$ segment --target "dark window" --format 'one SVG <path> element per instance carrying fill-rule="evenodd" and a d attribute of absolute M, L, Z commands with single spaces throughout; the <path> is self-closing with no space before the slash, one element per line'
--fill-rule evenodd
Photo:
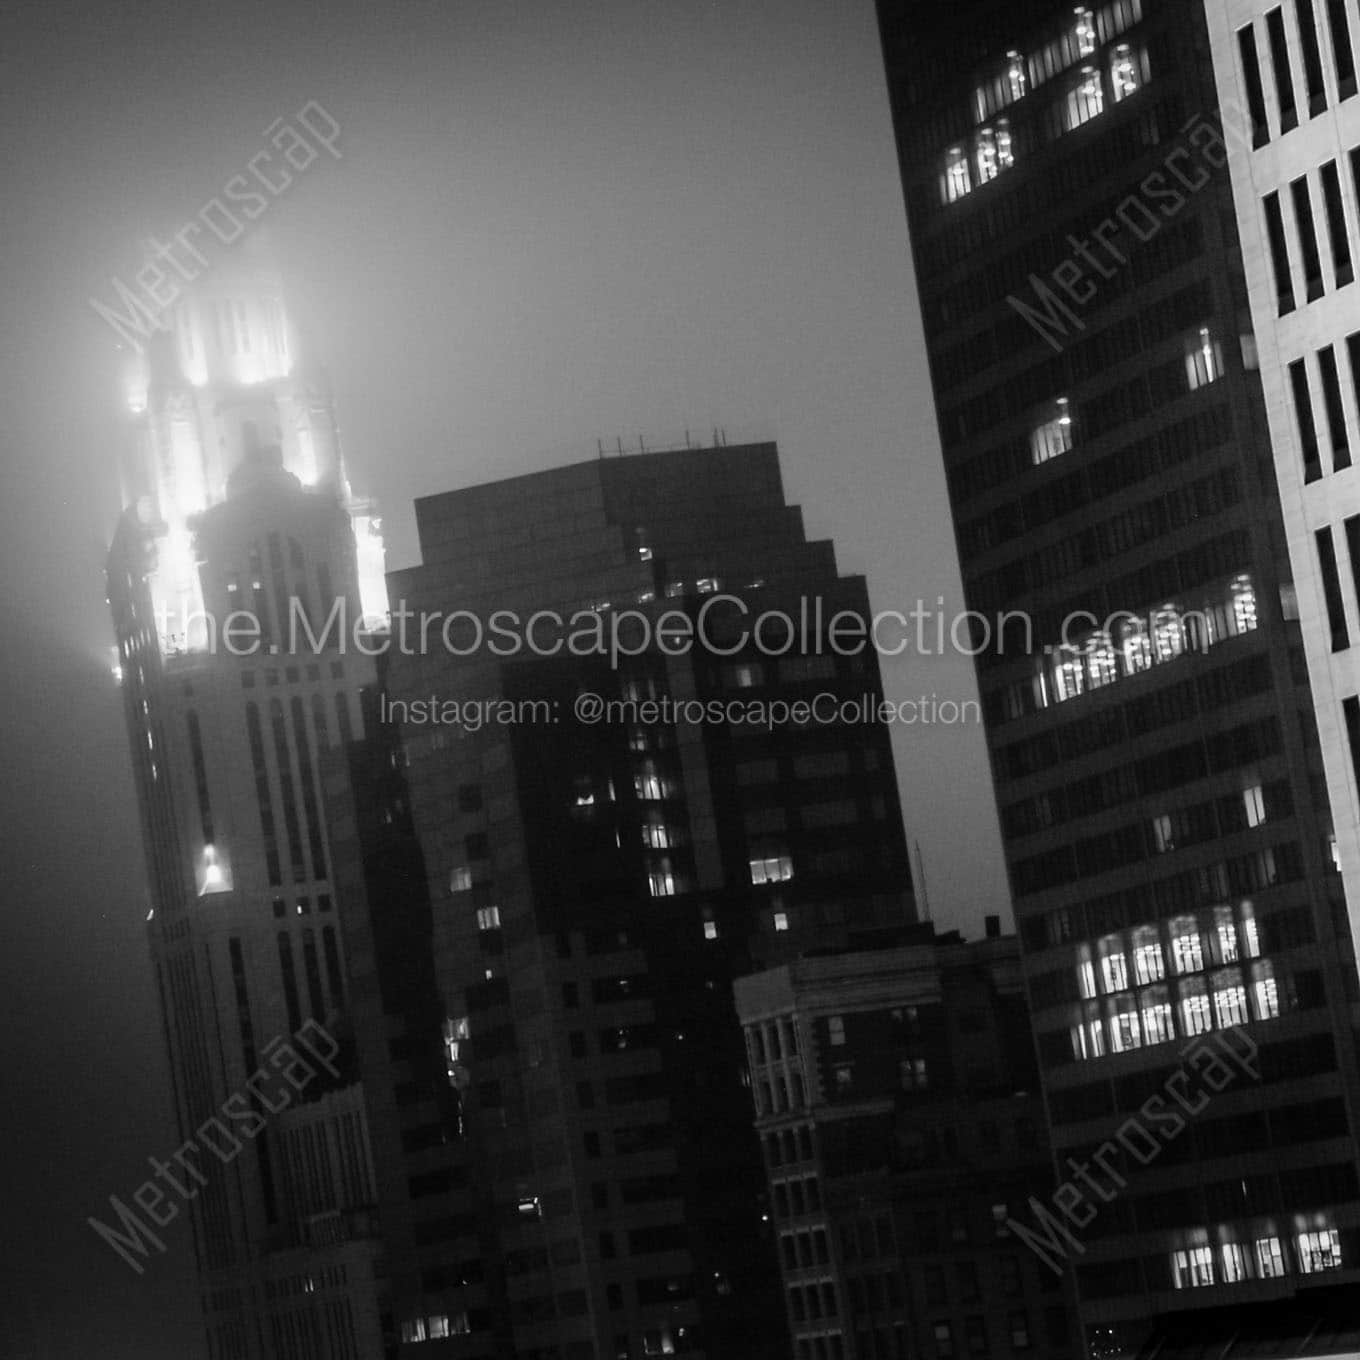
<path fill-rule="evenodd" d="M 291 940 L 287 932 L 279 932 L 277 939 L 282 978 L 289 1021 L 290 1033 L 296 1033 L 302 1024 L 298 991 L 293 959 Z"/>
<path fill-rule="evenodd" d="M 1272 192 L 1265 197 L 1264 204 L 1268 237 L 1275 280 L 1279 315 L 1284 315 L 1292 311 L 1295 305 L 1291 268 L 1278 193 Z"/>
<path fill-rule="evenodd" d="M 1360 600 L 1360 515 L 1348 517 L 1344 522 L 1344 529 L 1350 564 L 1352 581 L 1356 592 L 1357 600 Z"/>
<path fill-rule="evenodd" d="M 1351 462 L 1349 451 L 1348 434 L 1341 392 L 1337 359 L 1333 348 L 1329 346 L 1318 352 L 1318 357 L 1328 429 L 1332 450 L 1334 471 L 1349 467 Z"/>
<path fill-rule="evenodd" d="M 1289 373 L 1301 446 L 1306 482 L 1314 481 L 1322 475 L 1314 416 L 1305 360 L 1300 359 L 1289 365 Z"/>
<path fill-rule="evenodd" d="M 1312 0 L 1296 0 L 1298 21 L 1301 40 L 1310 116 L 1314 116 L 1326 108 L 1326 98 L 1321 59 Z"/>
<path fill-rule="evenodd" d="M 1305 272 L 1306 296 L 1310 301 L 1322 295 L 1323 289 L 1321 259 L 1319 251 L 1308 183 L 1305 175 L 1291 182 L 1291 194 L 1299 235 Z"/>
<path fill-rule="evenodd" d="M 1269 141 L 1269 129 L 1254 29 L 1249 23 L 1238 32 L 1238 41 L 1253 128 L 1253 145 L 1258 147 Z"/>
<path fill-rule="evenodd" d="M 1337 287 L 1344 286 L 1353 280 L 1354 274 L 1351 252 L 1346 223 L 1338 167 L 1334 160 L 1325 164 L 1321 170 L 1321 180 Z"/>
<path fill-rule="evenodd" d="M 1354 95 L 1357 90 L 1355 65 L 1344 0 L 1327 0 L 1326 9 L 1331 32 L 1334 61 L 1338 84 L 1339 97 L 1343 100 Z"/>
<path fill-rule="evenodd" d="M 1298 120 L 1282 8 L 1277 7 L 1266 15 L 1266 24 L 1278 100 L 1282 132 L 1287 132 L 1297 126 Z"/>
<path fill-rule="evenodd" d="M 1333 652 L 1344 650 L 1349 646 L 1348 631 L 1331 527 L 1316 530 L 1315 536 L 1331 637 L 1331 647 Z"/>

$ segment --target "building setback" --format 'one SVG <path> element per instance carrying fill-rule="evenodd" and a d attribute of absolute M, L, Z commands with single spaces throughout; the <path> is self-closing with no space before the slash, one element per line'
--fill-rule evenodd
<path fill-rule="evenodd" d="M 1285 531 L 1210 55 L 1201 3 L 972 3 L 950 11 L 880 0 L 880 22 L 951 501 L 969 605 L 994 626 L 978 672 L 1053 1144 L 1063 1174 L 1102 1148 L 1123 1185 L 1080 1232 L 1072 1257 L 1089 1345 L 1103 1355 L 1127 1353 L 1159 1314 L 1276 1299 L 1360 1279 L 1360 1201 L 1356 1150 L 1355 965 L 1299 613 Z M 1185 1044 L 1212 1034 L 1242 1035 L 1257 1047 L 1262 1078 L 1227 1085 L 1145 1166 L 1114 1136 L 1176 1073 Z"/>
<path fill-rule="evenodd" d="M 720 704 L 881 694 L 873 653 L 840 656 L 827 645 L 827 625 L 839 610 L 868 614 L 863 580 L 838 575 L 831 545 L 806 541 L 797 509 L 785 504 L 773 445 L 615 457 L 428 498 L 416 504 L 423 565 L 390 577 L 395 639 L 399 611 L 462 618 L 456 630 L 392 654 L 387 716 L 402 725 L 411 813 L 433 888 L 433 960 L 445 1007 L 449 1078 L 461 1091 L 465 1142 L 505 1276 L 503 1335 L 517 1357 L 788 1356 L 778 1272 L 731 985 L 734 977 L 816 945 L 840 947 L 913 918 L 908 865 L 887 730 L 876 722 L 769 724 L 667 716 L 663 701 Z M 619 662 L 552 646 L 559 637 L 545 612 L 698 616 L 706 609 L 714 649 L 654 645 Z M 420 1205 L 415 1233 L 455 1263 L 490 1245 L 464 1213 L 465 1189 Z M 762 611 L 781 610 L 794 619 L 824 619 L 782 656 L 783 633 L 770 632 L 765 652 L 740 636 Z M 499 654 L 474 636 L 499 611 L 512 611 L 540 653 Z M 398 1320 L 409 1337 L 428 1313 L 458 1310 L 457 1290 L 410 1298 Z M 591 724 L 577 717 L 583 693 L 630 706 Z"/>
<path fill-rule="evenodd" d="M 1008 1224 L 1026 1217 L 1028 1200 L 1049 1201 L 1055 1188 L 1016 941 L 1012 936 L 968 944 L 923 925 L 895 947 L 806 957 L 736 982 L 737 1007 L 746 1035 L 756 1114 L 776 1218 L 781 1266 L 796 1360 L 905 1360 L 905 1356 L 1035 1353 L 1058 1359 L 1081 1353 L 1070 1284 L 1023 1245 Z"/>

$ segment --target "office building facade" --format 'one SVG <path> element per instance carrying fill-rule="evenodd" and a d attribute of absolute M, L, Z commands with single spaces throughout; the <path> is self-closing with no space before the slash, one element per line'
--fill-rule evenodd
<path fill-rule="evenodd" d="M 1058 1169 L 1099 1149 L 1174 1075 L 1184 1046 L 1213 1033 L 1246 1036 L 1259 1052 L 1262 1080 L 1225 1087 L 1147 1167 L 1117 1145 L 1110 1155 L 1124 1186 L 1084 1230 L 1072 1257 L 1088 1344 L 1103 1354 L 1128 1353 L 1153 1318 L 1180 1310 L 1288 1298 L 1316 1283 L 1359 1279 L 1354 954 L 1305 647 L 1306 610 L 1292 570 L 1231 184 L 1213 62 L 1223 54 L 1200 5 L 1124 0 L 1094 6 L 974 3 L 949 16 L 882 0 L 880 20 L 950 496 L 969 609 L 977 611 L 986 727 Z"/>
<path fill-rule="evenodd" d="M 461 1090 L 465 1135 L 504 1270 L 504 1332 L 518 1357 L 787 1356 L 789 1344 L 731 986 L 734 977 L 819 944 L 839 946 L 913 918 L 909 872 L 887 731 L 880 722 L 770 716 L 761 703 L 874 703 L 881 690 L 872 651 L 840 656 L 828 643 L 833 617 L 868 613 L 863 581 L 838 575 L 831 545 L 806 541 L 797 509 L 785 504 L 773 445 L 614 457 L 418 501 L 422 566 L 392 574 L 393 621 L 433 619 L 426 644 L 393 651 L 388 719 L 402 728 L 411 810 L 433 891 L 433 958 L 446 1011 L 449 1075 Z M 452 1260 L 476 1250 L 471 1224 L 448 1214 L 458 1194 L 424 1209 Z M 615 621 L 625 644 L 617 660 L 607 652 Z"/>
<path fill-rule="evenodd" d="M 735 992 L 748 1050 L 756 1115 L 775 1216 L 786 1301 L 797 1360 L 905 1360 L 906 1356 L 1034 1353 L 1057 1359 L 1082 1353 L 1071 1284 L 1025 1247 L 1010 1224 L 1026 1218 L 1030 1199 L 1048 1202 L 1055 1187 L 1016 939 L 996 937 L 969 944 L 924 926 L 892 948 L 806 957 L 738 981 Z"/>

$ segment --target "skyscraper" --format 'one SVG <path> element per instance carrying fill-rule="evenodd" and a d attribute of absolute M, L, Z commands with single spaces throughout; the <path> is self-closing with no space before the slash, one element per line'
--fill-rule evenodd
<path fill-rule="evenodd" d="M 156 1188 L 120 1208 L 102 1233 L 138 1270 L 177 1232 L 195 1249 L 213 1359 L 282 1355 L 373 1356 L 383 1348 L 375 1160 L 355 1058 L 346 953 L 323 786 L 342 746 L 362 731 L 361 691 L 375 680 L 371 657 L 293 648 L 301 624 L 318 625 L 337 601 L 380 624 L 383 561 L 370 509 L 349 494 L 325 387 L 297 363 L 276 280 L 248 254 L 196 288 L 128 367 L 128 396 L 135 434 L 125 500 L 109 557 L 108 581 L 149 877 L 148 925 L 173 1080 L 180 1146 Z M 300 1030 L 317 1036 L 327 1059 L 317 1080 L 265 1091 Z"/>
<path fill-rule="evenodd" d="M 951 502 L 970 609 L 978 611 L 979 678 L 1051 1129 L 1061 1172 L 1101 1152 L 1123 1182 L 1082 1230 L 1072 1255 L 1089 1342 L 1103 1353 L 1127 1351 L 1153 1318 L 1175 1310 L 1281 1299 L 1318 1282 L 1360 1279 L 1360 1195 L 1356 1167 L 1355 964 L 1272 447 L 1213 76 L 1216 57 L 1201 3 L 972 3 L 951 11 L 881 0 L 880 22 Z M 1258 1049 L 1262 1079 L 1225 1086 L 1148 1165 L 1118 1137 L 1131 1117 L 1173 1080 L 1183 1045 L 1212 1033 L 1243 1035 Z"/>
<path fill-rule="evenodd" d="M 393 622 L 433 618 L 428 644 L 393 649 L 388 716 L 403 727 L 411 810 L 433 888 L 434 962 L 448 1017 L 449 1075 L 462 1091 L 466 1143 L 496 1242 L 482 1247 L 504 1264 L 506 1339 L 519 1357 L 788 1356 L 779 1279 L 731 980 L 755 967 L 820 945 L 841 947 L 913 918 L 908 864 L 886 727 L 876 717 L 880 685 L 873 651 L 831 646 L 832 620 L 869 611 L 863 580 L 838 575 L 831 544 L 806 541 L 798 510 L 784 502 L 775 447 L 762 444 L 609 458 L 429 498 L 416 504 L 423 565 L 392 575 Z M 473 1223 L 450 1221 L 441 1247 L 453 1260 L 477 1250 Z M 438 1231 L 450 1201 L 430 1200 L 417 1233 Z M 595 626 L 623 643 L 617 658 L 593 642 Z M 429 1308 L 415 1300 L 408 1328 Z"/>
<path fill-rule="evenodd" d="M 1360 502 L 1351 456 L 1357 434 L 1357 380 L 1360 376 L 1360 320 L 1353 295 L 1355 242 L 1360 239 L 1360 122 L 1355 51 L 1360 15 L 1346 0 L 1294 0 L 1289 6 L 1216 1 L 1205 5 L 1215 74 L 1225 110 L 1226 146 L 1265 404 L 1331 803 L 1335 810 L 1338 857 L 1351 907 L 1351 936 L 1360 935 L 1360 697 L 1360 674 L 1352 648 L 1360 639 Z"/>

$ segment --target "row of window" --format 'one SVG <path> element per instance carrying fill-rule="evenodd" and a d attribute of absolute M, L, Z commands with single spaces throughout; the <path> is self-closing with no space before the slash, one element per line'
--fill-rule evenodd
<path fill-rule="evenodd" d="M 1338 652 L 1346 650 L 1352 645 L 1338 565 L 1333 526 L 1328 525 L 1316 530 L 1314 535 L 1330 637 L 1331 651 Z M 1352 586 L 1360 603 L 1360 514 L 1345 519 L 1342 526 L 1350 563 Z"/>
<path fill-rule="evenodd" d="M 1253 144 L 1258 147 L 1270 141 L 1273 125 L 1279 136 L 1299 126 L 1299 99 L 1296 88 L 1287 12 L 1292 11 L 1299 55 L 1301 59 L 1306 116 L 1312 118 L 1327 108 L 1327 93 L 1314 0 L 1295 0 L 1287 7 L 1282 4 L 1264 14 L 1265 45 L 1269 55 L 1273 102 L 1267 99 L 1256 26 L 1249 24 L 1237 31 L 1238 53 L 1253 126 Z M 1352 47 L 1346 0 L 1323 0 L 1338 100 L 1345 100 L 1357 93 L 1355 56 Z"/>
<path fill-rule="evenodd" d="M 1326 223 L 1334 289 L 1340 289 L 1355 281 L 1354 265 L 1338 163 L 1330 160 L 1318 169 L 1324 219 Z M 1323 267 L 1308 174 L 1291 181 L 1287 197 L 1294 224 L 1294 239 L 1299 247 L 1305 302 L 1311 302 L 1323 296 L 1325 289 Z M 1297 303 L 1294 274 L 1285 219 L 1284 200 L 1279 192 L 1273 191 L 1263 197 L 1263 210 L 1276 292 L 1278 315 L 1283 316 L 1295 310 Z M 1350 200 L 1353 213 L 1357 207 L 1360 188 L 1360 147 L 1350 151 Z"/>
<path fill-rule="evenodd" d="M 1257 629 L 1258 625 L 1256 594 L 1249 577 L 1242 574 L 1230 584 L 1225 602 L 1185 612 L 1172 603 L 1152 610 L 1146 619 L 1127 615 L 1111 630 L 1091 633 L 1079 648 L 1063 647 L 1049 655 L 1034 681 L 1034 706 L 1036 710 L 1063 703 L 1191 653 L 1204 653 L 1214 646 Z"/>
<path fill-rule="evenodd" d="M 1174 1287 L 1178 1289 L 1204 1287 L 1253 1279 L 1281 1278 L 1289 1273 L 1284 1242 L 1277 1236 L 1264 1236 L 1249 1243 L 1225 1242 L 1216 1247 L 1205 1244 L 1171 1252 L 1170 1260 Z M 1336 1229 L 1324 1228 L 1297 1233 L 1291 1240 L 1292 1255 L 1299 1273 L 1312 1274 L 1343 1268 L 1340 1238 Z"/>

